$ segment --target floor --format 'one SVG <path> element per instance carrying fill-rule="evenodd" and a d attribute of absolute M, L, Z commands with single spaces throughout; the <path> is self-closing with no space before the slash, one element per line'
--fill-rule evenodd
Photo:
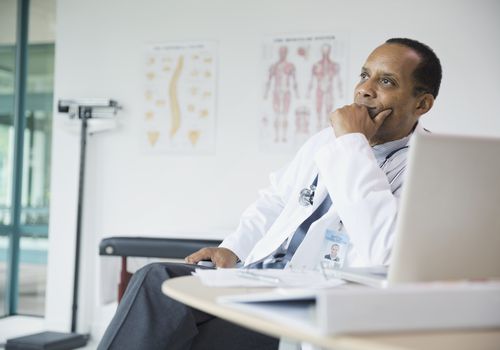
<path fill-rule="evenodd" d="M 44 319 L 40 317 L 24 316 L 13 316 L 9 317 L 0 319 L 0 344 L 5 344 L 6 340 L 12 338 L 40 332 L 44 330 Z"/>
<path fill-rule="evenodd" d="M 0 349 L 3 348 L 2 344 L 5 344 L 6 340 L 26 335 L 38 333 L 46 330 L 43 316 L 45 311 L 45 297 L 46 265 L 30 264 L 22 264 L 20 267 L 20 277 L 18 307 L 18 312 L 24 314 L 28 314 L 32 316 L 15 316 L 0 318 Z M 4 314 L 5 307 L 4 300 L 6 284 L 6 266 L 5 262 L 0 262 L 0 315 Z M 80 349 L 85 350 L 96 350 L 100 336 L 105 331 L 102 329 L 97 329 L 95 339 L 91 339 L 86 347 Z M 110 311 L 104 313 L 105 319 L 110 319 L 117 305 L 110 306 Z"/>
<path fill-rule="evenodd" d="M 23 316 L 13 316 L 0 319 L 0 349 L 2 349 L 7 339 L 36 333 L 46 331 L 43 317 Z M 101 309 L 100 322 L 95 324 L 92 330 L 92 336 L 87 346 L 79 349 L 86 350 L 95 350 L 101 337 L 104 332 L 107 325 L 111 319 L 116 309 L 116 303 L 112 303 L 105 306 Z"/>
<path fill-rule="evenodd" d="M 32 264 L 24 263 L 20 265 L 19 276 L 19 291 L 18 308 L 17 313 L 38 316 L 44 316 L 45 307 L 46 272 L 47 268 L 46 265 Z M 5 291 L 7 274 L 5 262 L 0 262 L 0 318 L 4 313 Z"/>

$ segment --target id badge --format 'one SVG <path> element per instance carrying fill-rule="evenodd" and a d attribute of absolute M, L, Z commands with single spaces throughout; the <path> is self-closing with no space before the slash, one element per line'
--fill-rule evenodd
<path fill-rule="evenodd" d="M 324 244 L 323 246 L 324 248 L 321 261 L 321 265 L 326 268 L 333 269 L 339 269 L 343 266 L 349 245 L 349 237 L 345 233 L 341 231 L 342 225 L 341 224 L 338 230 L 328 229 L 325 233 Z"/>

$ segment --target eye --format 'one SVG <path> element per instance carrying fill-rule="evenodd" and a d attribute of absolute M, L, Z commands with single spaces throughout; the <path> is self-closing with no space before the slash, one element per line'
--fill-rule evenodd
<path fill-rule="evenodd" d="M 361 72 L 360 76 L 361 80 L 364 80 L 368 78 L 368 74 L 365 72 Z"/>
<path fill-rule="evenodd" d="M 387 78 L 381 78 L 380 81 L 383 85 L 388 86 L 393 86 L 395 85 L 393 81 Z"/>

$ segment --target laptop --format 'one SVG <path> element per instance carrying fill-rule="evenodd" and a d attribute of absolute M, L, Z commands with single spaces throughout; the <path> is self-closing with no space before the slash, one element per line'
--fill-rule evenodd
<path fill-rule="evenodd" d="M 400 283 L 448 280 L 475 280 L 500 278 L 500 138 L 446 135 L 432 133 L 418 133 L 412 137 L 405 183 L 402 193 L 390 266 L 386 268 L 347 268 L 339 271 L 339 277 L 347 280 L 377 287 L 383 287 Z"/>

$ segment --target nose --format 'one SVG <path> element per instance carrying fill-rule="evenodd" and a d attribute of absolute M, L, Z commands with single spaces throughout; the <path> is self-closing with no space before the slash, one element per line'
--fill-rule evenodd
<path fill-rule="evenodd" d="M 357 88 L 356 91 L 356 95 L 357 93 L 358 97 L 365 98 L 375 98 L 376 94 L 375 89 L 374 90 L 370 80 L 366 80 L 366 81 L 360 83 Z"/>

